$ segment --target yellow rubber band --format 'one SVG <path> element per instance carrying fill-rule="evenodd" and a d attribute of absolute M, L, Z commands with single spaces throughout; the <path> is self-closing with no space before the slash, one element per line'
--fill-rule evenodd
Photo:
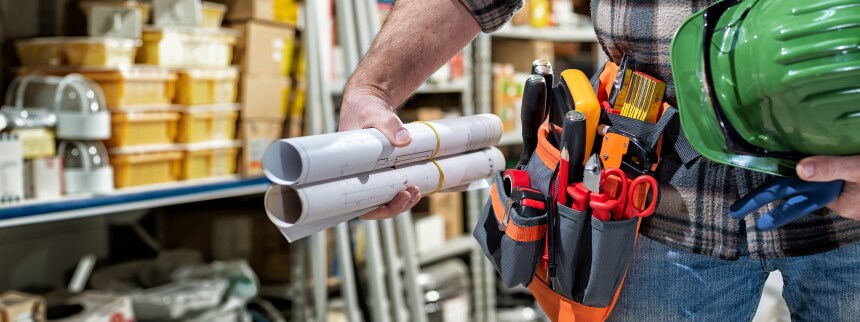
<path fill-rule="evenodd" d="M 421 123 L 429 127 L 433 132 L 436 138 L 436 146 L 432 154 L 428 159 L 430 161 L 437 167 L 440 176 L 437 188 L 428 194 L 434 194 L 442 190 L 444 183 L 445 177 L 443 169 L 435 159 L 435 156 L 440 152 L 441 146 L 441 138 L 438 132 L 432 124 L 428 122 L 422 121 L 418 121 L 415 123 Z"/>
<path fill-rule="evenodd" d="M 431 159 L 430 161 L 437 167 L 440 176 L 438 185 L 435 191 L 430 192 L 430 194 L 434 194 L 442 190 L 444 183 L 445 177 L 444 172 L 442 168 L 435 159 Z"/>
<path fill-rule="evenodd" d="M 429 127 L 433 132 L 436 138 L 436 146 L 433 153 L 432 154 L 429 159 L 433 159 L 439 152 L 441 148 L 441 138 L 438 132 L 432 124 L 428 122 L 420 121 L 417 123 L 421 123 Z"/>

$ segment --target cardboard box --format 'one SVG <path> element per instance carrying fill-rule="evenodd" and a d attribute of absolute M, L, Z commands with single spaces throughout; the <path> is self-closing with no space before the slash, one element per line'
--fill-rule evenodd
<path fill-rule="evenodd" d="M 241 119 L 239 127 L 239 137 L 242 143 L 242 151 L 239 157 L 239 172 L 245 177 L 263 175 L 261 163 L 262 156 L 267 146 L 282 137 L 284 122 L 284 118 L 262 118 L 260 119 Z"/>
<path fill-rule="evenodd" d="M 530 21 L 530 6 L 529 8 L 530 1 L 524 1 L 522 9 L 515 14 L 512 18 L 510 23 L 515 26 L 528 24 Z"/>
<path fill-rule="evenodd" d="M 255 118 L 282 119 L 286 116 L 287 108 L 287 104 L 291 90 L 290 85 L 290 79 L 285 76 L 274 77 L 270 76 L 262 76 L 244 75 L 240 82 L 240 89 L 241 117 L 251 119 Z"/>
<path fill-rule="evenodd" d="M 63 163 L 61 157 L 48 157 L 46 158 L 39 158 L 25 161 L 26 164 L 25 169 L 26 170 L 25 179 L 27 190 L 26 197 L 36 199 L 52 199 L 61 197 L 63 193 Z"/>
<path fill-rule="evenodd" d="M 225 18 L 228 21 L 263 20 L 272 21 L 290 25 L 296 25 L 298 20 L 298 14 L 299 6 L 296 0 L 216 0 L 214 1 L 229 5 Z"/>
<path fill-rule="evenodd" d="M 492 41 L 492 62 L 499 63 L 513 64 L 515 71 L 520 72 L 530 73 L 532 62 L 537 59 L 544 59 L 554 62 L 554 45 L 552 41 L 538 40 L 500 39 Z"/>
<path fill-rule="evenodd" d="M 46 320 L 45 303 L 44 298 L 37 296 L 14 291 L 8 291 L 0 295 L 0 322 L 41 322 Z"/>
<path fill-rule="evenodd" d="M 444 221 L 445 238 L 448 239 L 459 237 L 465 234 L 464 225 L 463 208 L 462 193 L 450 192 L 452 193 L 439 193 L 433 194 L 427 197 L 429 204 L 429 211 L 430 215 L 437 215 L 442 217 Z"/>
<path fill-rule="evenodd" d="M 117 295 L 104 292 L 92 291 L 88 291 L 69 300 L 68 303 L 71 307 L 77 307 L 82 308 L 82 310 L 70 316 L 50 320 L 61 322 L 131 322 L 135 321 L 135 317 L 132 304 L 130 297 L 122 295 Z"/>
<path fill-rule="evenodd" d="M 257 21 L 249 21 L 242 24 L 233 24 L 228 26 L 239 31 L 239 37 L 234 48 L 233 62 L 241 68 L 243 74 L 257 76 L 289 76 L 292 69 L 295 45 L 295 31 L 293 27 Z"/>
<path fill-rule="evenodd" d="M 443 109 L 441 107 L 429 106 L 422 106 L 424 107 L 413 108 L 415 109 L 407 108 L 401 109 L 397 112 L 403 122 L 424 121 L 432 121 L 444 118 L 445 114 Z"/>

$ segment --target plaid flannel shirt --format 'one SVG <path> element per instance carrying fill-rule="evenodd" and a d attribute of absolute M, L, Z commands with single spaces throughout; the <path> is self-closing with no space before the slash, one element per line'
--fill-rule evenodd
<path fill-rule="evenodd" d="M 776 230 L 760 231 L 754 227 L 760 215 L 756 213 L 741 220 L 730 218 L 729 206 L 736 200 L 767 180 L 764 174 L 717 164 L 700 157 L 685 164 L 676 158 L 668 157 L 663 160 L 656 176 L 661 183 L 661 199 L 656 213 L 643 221 L 641 232 L 648 237 L 682 250 L 724 259 L 735 259 L 746 254 L 756 258 L 775 258 L 806 255 L 831 250 L 860 240 L 860 222 L 845 219 L 827 210 L 804 217 Z M 598 40 L 608 57 L 617 63 L 625 53 L 631 56 L 637 69 L 667 82 L 666 101 L 674 105 L 675 95 L 669 60 L 670 44 L 675 31 L 688 16 L 706 7 L 713 0 L 663 0 L 659 1 L 591 0 L 591 14 Z M 505 24 L 522 5 L 522 0 L 460 0 L 472 13 L 484 32 L 492 32 Z"/>

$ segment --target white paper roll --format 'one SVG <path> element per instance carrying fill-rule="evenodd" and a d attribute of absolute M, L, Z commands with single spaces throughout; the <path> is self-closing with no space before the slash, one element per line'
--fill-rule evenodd
<path fill-rule="evenodd" d="M 280 140 L 273 143 L 264 152 L 262 163 L 264 173 L 274 183 L 284 185 L 302 185 L 428 160 L 437 149 L 436 158 L 472 151 L 496 145 L 503 134 L 501 120 L 494 114 L 481 114 L 477 115 L 432 121 L 426 123 L 411 123 L 405 125 L 412 137 L 411 145 L 403 148 L 396 148 L 390 145 L 387 139 L 376 129 L 356 130 Z"/>
<path fill-rule="evenodd" d="M 265 205 L 269 217 L 287 238 L 291 241 L 324 229 L 332 227 L 338 223 L 354 218 L 393 199 L 396 194 L 411 185 L 418 186 L 424 195 L 441 188 L 443 190 L 467 185 L 472 182 L 488 178 L 505 167 L 505 160 L 501 151 L 493 147 L 437 159 L 435 164 L 431 161 L 418 162 L 395 168 L 391 168 L 323 182 L 296 187 L 276 185 L 271 186 L 265 195 Z M 445 176 L 440 188 L 440 169 Z"/>

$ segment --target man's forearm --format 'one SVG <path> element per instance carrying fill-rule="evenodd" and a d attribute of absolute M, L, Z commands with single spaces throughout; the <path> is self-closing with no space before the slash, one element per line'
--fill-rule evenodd
<path fill-rule="evenodd" d="M 481 29 L 468 10 L 457 0 L 401 0 L 396 3 L 369 50 L 348 82 L 346 92 L 359 91 L 374 95 L 385 100 L 392 109 L 401 104 L 436 70 L 473 39 Z"/>

